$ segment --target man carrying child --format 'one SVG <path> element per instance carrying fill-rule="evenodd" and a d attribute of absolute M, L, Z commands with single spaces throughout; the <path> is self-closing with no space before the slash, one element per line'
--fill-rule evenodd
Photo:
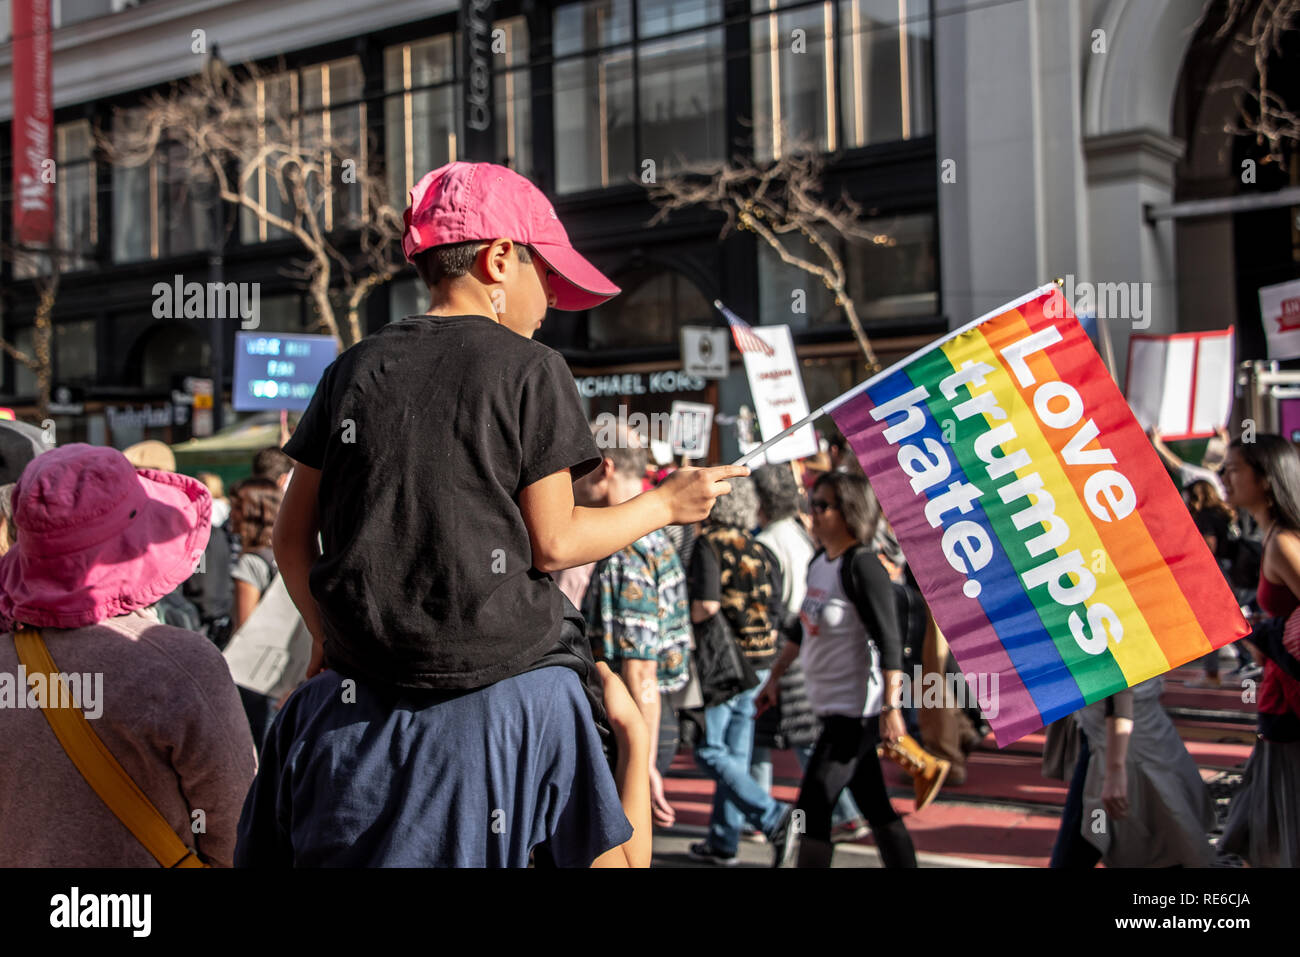
<path fill-rule="evenodd" d="M 572 483 L 601 463 L 564 358 L 531 338 L 550 307 L 587 310 L 619 291 L 572 247 L 547 198 L 518 173 L 490 164 L 453 163 L 425 175 L 412 191 L 402 247 L 431 292 L 428 313 L 390 324 L 348 350 L 329 367 L 285 451 L 296 462 L 275 529 L 276 563 L 316 642 L 310 681 L 289 700 L 269 734 L 260 772 L 244 808 L 237 864 L 522 866 L 530 859 L 565 865 L 646 866 L 651 842 L 647 729 L 621 682 L 593 662 L 580 617 L 547 573 L 604 558 L 663 525 L 700 520 L 744 467 L 681 470 L 660 487 L 610 508 L 574 507 Z M 612 734 L 613 776 L 601 747 L 601 734 Z"/>

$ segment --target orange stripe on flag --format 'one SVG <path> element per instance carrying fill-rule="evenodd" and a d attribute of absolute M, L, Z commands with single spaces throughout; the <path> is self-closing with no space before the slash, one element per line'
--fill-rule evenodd
<path fill-rule="evenodd" d="M 1133 472 L 1143 463 L 1119 460 L 1116 464 L 1084 467 L 1065 464 L 1063 450 L 1092 417 L 1093 411 L 1084 399 L 1084 410 L 1077 425 L 1062 430 L 1042 425 L 1040 431 L 1060 463 L 1081 503 L 1086 502 L 1085 482 L 1098 469 L 1114 468 L 1132 481 L 1139 506 L 1120 523 L 1101 521 L 1089 516 L 1106 550 L 1106 558 L 1117 569 L 1171 667 L 1211 651 L 1210 643 L 1169 565 L 1169 560 L 1161 553 L 1144 522 L 1141 487 L 1147 481 Z M 987 323 L 980 330 L 1001 360 L 1001 350 L 1033 332 L 1019 309 L 1001 320 Z M 1010 379 L 1031 409 L 1038 384 L 1062 379 L 1047 353 L 1039 350 L 1025 360 L 1036 382 L 1022 387 L 1014 374 Z M 1075 319 L 1054 320 L 1063 341 L 1047 348 L 1051 353 L 1086 343 L 1097 367 L 1086 371 L 1109 377 Z M 1093 451 L 1104 447 L 1115 453 L 1115 444 L 1105 432 L 1084 447 Z M 1062 410 L 1064 399 L 1057 399 L 1047 405 L 1054 411 Z"/>

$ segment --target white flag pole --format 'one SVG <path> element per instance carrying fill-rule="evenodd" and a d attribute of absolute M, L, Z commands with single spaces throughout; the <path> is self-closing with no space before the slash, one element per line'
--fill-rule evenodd
<path fill-rule="evenodd" d="M 743 465 L 751 459 L 797 431 L 801 428 L 812 423 L 827 411 L 827 406 L 822 406 L 812 412 L 807 416 L 790 426 L 774 437 L 765 441 L 744 455 L 733 464 L 738 465 Z"/>
<path fill-rule="evenodd" d="M 1056 283 L 1047 283 L 1031 292 L 994 309 L 914 352 L 815 410 L 774 437 L 765 441 L 732 464 L 743 465 L 752 458 L 801 428 L 811 423 L 824 414 L 829 413 L 908 363 L 985 322 L 1057 288 Z"/>

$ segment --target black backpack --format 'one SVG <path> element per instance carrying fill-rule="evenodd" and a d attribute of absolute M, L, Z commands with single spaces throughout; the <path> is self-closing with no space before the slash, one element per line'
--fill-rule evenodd
<path fill-rule="evenodd" d="M 161 623 L 203 634 L 203 623 L 198 607 L 182 594 L 182 588 L 178 588 L 159 599 L 155 606 Z"/>
<path fill-rule="evenodd" d="M 914 585 L 909 572 L 907 583 L 893 582 L 900 638 L 905 649 L 910 645 L 915 647 L 918 653 L 923 639 L 926 622 L 925 616 L 926 606 L 919 590 Z M 854 580 L 853 571 L 855 555 L 869 546 L 858 544 L 847 549 L 842 557 L 839 571 L 841 587 L 858 612 L 865 626 L 869 617 L 857 603 L 862 592 Z"/>

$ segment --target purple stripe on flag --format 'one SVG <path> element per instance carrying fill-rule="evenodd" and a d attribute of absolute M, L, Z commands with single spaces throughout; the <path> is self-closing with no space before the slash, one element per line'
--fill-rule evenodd
<path fill-rule="evenodd" d="M 964 672 L 998 674 L 997 718 L 989 720 L 1001 748 L 1044 726 L 1040 713 L 994 629 L 978 602 L 963 600 L 955 593 L 952 600 L 943 603 L 938 615 L 953 633 L 964 633 L 961 645 Z M 875 403 L 865 391 L 832 411 L 831 416 L 851 445 L 881 502 L 928 501 L 914 493 L 897 461 L 897 449 L 882 438 L 886 422 L 877 423 L 869 414 Z M 931 528 L 924 518 L 923 507 L 908 510 L 915 519 L 904 525 L 894 524 L 893 529 L 905 551 L 908 563 L 924 592 L 934 594 L 956 589 L 955 581 L 950 588 L 941 588 L 931 570 L 949 568 L 940 546 L 941 530 Z"/>

